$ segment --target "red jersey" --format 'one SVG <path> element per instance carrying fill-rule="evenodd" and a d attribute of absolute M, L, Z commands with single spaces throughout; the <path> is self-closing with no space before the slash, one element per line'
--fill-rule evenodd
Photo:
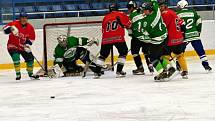
<path fill-rule="evenodd" d="M 120 20 L 122 25 L 126 28 L 130 28 L 131 26 L 131 22 L 129 18 L 125 13 L 117 11 L 113 11 L 111 12 L 104 17 L 102 24 L 102 34 L 103 32 L 102 39 L 102 45 L 106 44 L 110 44 L 120 42 L 125 42 L 125 37 L 124 39 L 125 34 L 125 30 L 118 22 L 116 18 L 118 17 Z"/>
<path fill-rule="evenodd" d="M 3 27 L 5 28 L 9 26 L 15 26 L 19 31 L 19 32 L 18 36 L 13 35 L 15 34 L 10 33 L 9 36 L 8 42 L 7 46 L 8 50 L 19 50 L 23 51 L 24 49 L 24 47 L 23 47 L 25 44 L 26 40 L 30 40 L 32 43 L 35 39 L 35 33 L 34 29 L 32 25 L 28 23 L 24 26 L 21 24 L 19 20 L 17 20 L 9 23 L 5 26 Z"/>
<path fill-rule="evenodd" d="M 178 45 L 183 43 L 183 35 L 181 31 L 181 26 L 183 21 L 180 19 L 174 11 L 168 8 L 162 12 L 162 16 L 163 20 L 166 25 L 168 33 L 168 41 L 167 45 L 170 46 Z"/>

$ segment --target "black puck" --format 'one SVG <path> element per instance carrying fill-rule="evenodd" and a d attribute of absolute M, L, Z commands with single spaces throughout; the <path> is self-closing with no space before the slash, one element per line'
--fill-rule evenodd
<path fill-rule="evenodd" d="M 54 96 L 49 97 L 52 98 L 52 99 L 56 97 Z"/>

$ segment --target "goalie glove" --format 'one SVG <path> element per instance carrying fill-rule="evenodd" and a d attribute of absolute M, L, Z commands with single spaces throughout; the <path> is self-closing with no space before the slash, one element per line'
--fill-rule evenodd
<path fill-rule="evenodd" d="M 93 46 L 91 45 L 96 44 L 98 47 L 98 43 L 99 44 L 97 39 L 93 37 L 94 38 L 89 39 L 88 42 L 87 46 Z"/>

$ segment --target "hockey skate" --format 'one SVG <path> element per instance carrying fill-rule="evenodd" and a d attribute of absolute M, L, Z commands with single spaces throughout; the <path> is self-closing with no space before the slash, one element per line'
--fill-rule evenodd
<path fill-rule="evenodd" d="M 20 76 L 16 76 L 16 80 L 18 81 L 21 80 L 21 74 Z"/>
<path fill-rule="evenodd" d="M 101 77 L 101 73 L 94 73 L 94 77 L 92 78 L 96 79 L 99 79 Z"/>
<path fill-rule="evenodd" d="M 163 70 L 163 72 L 162 72 L 156 76 L 154 78 L 155 82 L 165 82 L 166 80 L 167 77 L 168 79 L 168 75 L 167 70 Z"/>
<path fill-rule="evenodd" d="M 29 76 L 31 80 L 39 80 L 39 75 L 32 75 L 30 76 Z"/>
<path fill-rule="evenodd" d="M 205 68 L 205 69 L 208 73 L 212 71 L 212 68 L 208 65 L 203 67 Z"/>
<path fill-rule="evenodd" d="M 170 81 L 171 80 L 180 73 L 180 72 L 175 69 L 174 67 L 170 67 L 168 70 L 168 79 L 167 77 L 166 81 Z"/>
<path fill-rule="evenodd" d="M 144 68 L 138 68 L 134 70 L 132 70 L 134 76 L 135 75 L 145 75 L 144 70 Z"/>
<path fill-rule="evenodd" d="M 116 78 L 126 77 L 124 76 L 126 76 L 126 72 L 122 71 L 118 72 L 116 72 Z"/>
<path fill-rule="evenodd" d="M 186 71 L 182 71 L 181 75 L 183 79 L 188 79 L 188 72 Z"/>
<path fill-rule="evenodd" d="M 154 70 L 153 65 L 150 64 L 148 67 L 148 69 L 151 74 L 152 76 L 154 72 Z"/>

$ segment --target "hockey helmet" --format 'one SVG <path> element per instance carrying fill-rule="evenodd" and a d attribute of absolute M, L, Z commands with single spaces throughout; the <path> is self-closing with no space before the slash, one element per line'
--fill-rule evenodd
<path fill-rule="evenodd" d="M 134 1 L 132 0 L 128 2 L 127 7 L 129 9 L 133 7 L 133 8 L 137 8 L 137 3 Z"/>
<path fill-rule="evenodd" d="M 165 0 L 158 0 L 158 4 L 161 5 L 167 5 L 167 1 Z"/>
<path fill-rule="evenodd" d="M 65 35 L 59 35 L 57 39 L 60 46 L 62 47 L 66 47 L 67 45 L 67 36 Z"/>
<path fill-rule="evenodd" d="M 115 11 L 119 10 L 118 9 L 118 5 L 115 3 L 109 5 L 109 10 L 110 12 Z"/>
<path fill-rule="evenodd" d="M 20 12 L 19 16 L 20 18 L 23 17 L 28 17 L 28 15 L 25 11 L 21 11 L 23 12 Z"/>
<path fill-rule="evenodd" d="M 177 3 L 177 7 L 182 9 L 186 7 L 187 5 L 188 7 L 188 2 L 185 0 L 181 0 Z"/>
<path fill-rule="evenodd" d="M 152 2 L 143 2 L 141 6 L 141 10 L 153 10 L 153 6 Z"/>

